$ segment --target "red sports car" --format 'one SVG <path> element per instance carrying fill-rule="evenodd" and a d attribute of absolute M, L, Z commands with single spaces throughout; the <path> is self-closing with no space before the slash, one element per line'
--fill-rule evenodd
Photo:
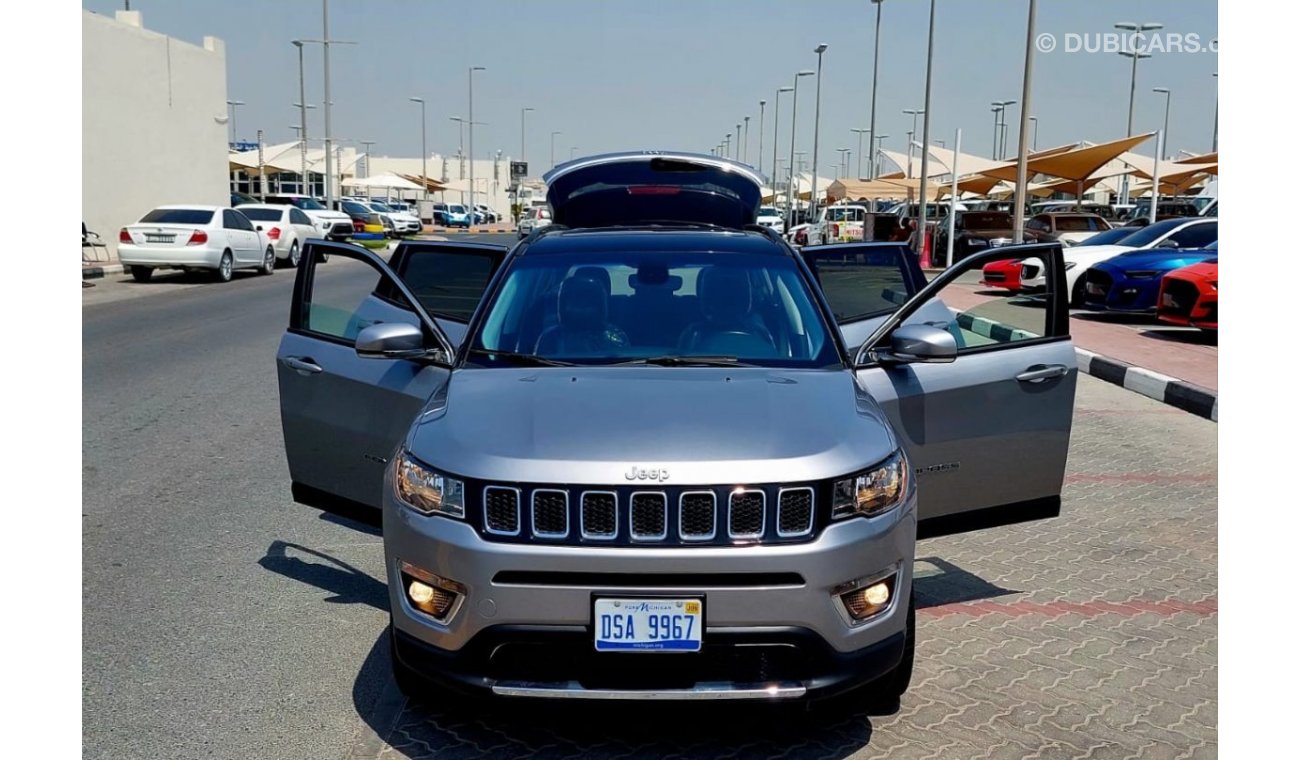
<path fill-rule="evenodd" d="M 1178 325 L 1192 326 L 1205 330 L 1217 330 L 1217 258 L 1213 258 L 1171 272 L 1162 278 L 1157 304 L 1157 316 L 1161 321 Z"/>
<path fill-rule="evenodd" d="M 1021 289 L 1021 278 L 1023 267 L 1023 260 L 1004 259 L 986 264 L 983 269 L 983 276 L 979 283 L 985 287 L 1005 289 L 1017 294 Z"/>

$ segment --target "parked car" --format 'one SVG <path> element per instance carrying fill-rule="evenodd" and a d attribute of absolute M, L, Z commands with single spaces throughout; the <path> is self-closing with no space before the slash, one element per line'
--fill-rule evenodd
<path fill-rule="evenodd" d="M 550 208 L 543 206 L 537 206 L 529 209 L 525 212 L 518 225 L 518 237 L 522 239 L 536 230 L 541 229 L 552 224 L 552 214 Z"/>
<path fill-rule="evenodd" d="M 1198 216 L 1200 211 L 1196 203 L 1189 200 L 1185 201 L 1177 200 L 1163 200 L 1158 203 L 1157 210 L 1157 218 L 1192 217 Z M 1140 219 L 1149 219 L 1151 207 L 1151 199 L 1138 199 L 1124 220 L 1129 221 Z"/>
<path fill-rule="evenodd" d="M 712 156 L 655 151 L 605 155 L 561 164 L 545 176 L 555 224 L 508 249 L 479 242 L 403 241 L 388 261 L 354 246 L 315 242 L 308 246 L 277 357 L 283 437 L 294 498 L 306 503 L 380 510 L 394 680 L 400 691 L 425 700 L 453 687 L 512 698 L 790 701 L 830 696 L 862 685 L 873 702 L 895 706 L 911 680 L 918 630 L 913 578 L 916 540 L 1059 515 L 1078 370 L 1063 305 L 955 310 L 942 296 L 965 291 L 956 281 L 1004 252 L 973 255 L 927 284 L 912 254 L 897 243 L 846 244 L 797 250 L 753 224 L 764 179 L 745 164 Z M 379 285 L 355 301 L 343 299 L 335 282 L 312 276 L 317 248 L 371 270 Z M 1060 245 L 1032 249 L 1054 272 L 1062 266 Z"/>
<path fill-rule="evenodd" d="M 381 201 L 374 200 L 362 201 L 367 206 L 390 221 L 395 235 L 403 235 L 418 234 L 423 230 L 423 226 L 419 219 L 409 212 L 392 207 Z"/>
<path fill-rule="evenodd" d="M 231 207 L 235 207 L 247 204 L 257 203 L 261 202 L 252 196 L 238 191 L 232 191 L 230 194 L 230 203 Z"/>
<path fill-rule="evenodd" d="M 470 225 L 470 218 L 466 207 L 462 204 L 435 204 L 434 208 L 435 212 L 441 211 L 445 219 L 445 226 L 450 227 L 463 227 L 468 228 Z"/>
<path fill-rule="evenodd" d="M 1158 248 L 1123 253 L 1093 266 L 1083 274 L 1083 308 L 1098 311 L 1155 314 L 1161 281 L 1165 274 L 1217 256 L 1217 240 L 1200 249 Z"/>
<path fill-rule="evenodd" d="M 479 217 L 480 223 L 487 223 L 494 224 L 500 221 L 501 217 L 499 213 L 484 204 L 475 204 L 475 208 L 479 213 Z"/>
<path fill-rule="evenodd" d="M 1035 260 L 1005 260 L 993 262 L 985 266 L 980 283 L 986 287 L 1004 289 L 1017 293 L 1021 291 L 1025 279 L 1033 281 L 1041 278 L 1042 272 L 1041 264 Z M 1116 244 L 1133 234 L 1136 230 L 1125 227 L 1115 227 L 1110 230 L 1098 233 L 1075 245 L 1076 249 L 1096 246 Z"/>
<path fill-rule="evenodd" d="M 1218 282 L 1217 261 L 1216 257 L 1171 272 L 1162 278 L 1158 295 L 1157 316 L 1160 321 L 1172 324 L 1196 327 L 1208 331 L 1217 331 L 1217 286 Z"/>
<path fill-rule="evenodd" d="M 362 201 L 341 200 L 335 201 L 336 209 L 348 215 L 351 220 L 354 233 L 378 232 L 387 236 L 395 235 L 393 223 L 378 212 Z"/>
<path fill-rule="evenodd" d="M 1011 213 L 1003 211 L 968 211 L 958 211 L 952 222 L 954 226 L 953 260 L 958 261 L 971 254 L 990 248 L 1013 244 L 1014 236 L 1014 219 Z M 941 256 L 946 256 L 948 235 L 948 221 L 937 224 L 934 230 L 934 250 Z M 1026 224 L 1023 238 L 1026 243 L 1051 241 L 1053 237 Z"/>
<path fill-rule="evenodd" d="M 875 218 L 866 206 L 853 203 L 838 203 L 821 207 L 818 212 L 816 221 L 809 225 L 807 236 L 809 245 L 821 245 L 842 242 L 862 242 L 865 228 L 868 218 L 872 220 L 874 229 Z"/>
<path fill-rule="evenodd" d="M 229 282 L 235 269 L 256 269 L 264 274 L 273 274 L 276 263 L 275 249 L 267 239 L 240 210 L 216 206 L 194 205 L 167 205 L 150 210 L 137 223 L 121 228 L 119 233 L 118 256 L 122 265 L 129 268 L 132 276 L 138 282 L 148 282 L 156 269 L 206 270 L 213 272 L 218 281 Z"/>
<path fill-rule="evenodd" d="M 1031 205 L 1032 216 L 1043 213 L 1079 213 L 1094 214 L 1108 221 L 1118 221 L 1118 215 L 1114 207 L 1107 204 L 1091 202 L 1086 202 L 1079 204 L 1075 201 L 1052 201 L 1036 203 Z"/>
<path fill-rule="evenodd" d="M 265 197 L 265 204 L 290 205 L 303 211 L 313 222 L 322 237 L 334 240 L 346 240 L 354 231 L 352 220 L 348 215 L 338 211 L 330 210 L 313 197 L 297 194 L 278 194 Z"/>
<path fill-rule="evenodd" d="M 783 213 L 777 208 L 769 206 L 764 206 L 759 209 L 756 219 L 756 223 L 773 230 L 780 234 L 784 233 L 785 221 Z"/>
<path fill-rule="evenodd" d="M 1031 231 L 1040 237 L 1050 237 L 1060 241 L 1063 245 L 1071 246 L 1083 241 L 1100 232 L 1109 230 L 1113 227 L 1106 219 L 1099 215 L 1091 213 L 1061 212 L 1046 212 L 1037 214 L 1025 222 L 1026 233 Z"/>
<path fill-rule="evenodd" d="M 293 206 L 272 204 L 247 204 L 237 209 L 246 216 L 265 237 L 275 249 L 278 262 L 283 265 L 296 268 L 300 261 L 302 243 L 309 239 L 320 237 L 319 232 L 305 212 Z"/>
<path fill-rule="evenodd" d="M 1158 248 L 1177 249 L 1185 248 L 1200 249 L 1217 240 L 1217 218 L 1181 217 L 1157 222 L 1144 228 L 1128 228 L 1134 231 L 1114 244 L 1092 246 L 1081 244 L 1065 249 L 1065 274 L 1071 307 L 1081 308 L 1084 300 L 1082 275 L 1091 267 L 1127 251 Z M 1046 284 L 1041 262 L 1027 259 L 1025 269 L 1033 268 L 1033 273 L 1022 271 L 1021 280 L 1022 290 L 1039 290 Z"/>

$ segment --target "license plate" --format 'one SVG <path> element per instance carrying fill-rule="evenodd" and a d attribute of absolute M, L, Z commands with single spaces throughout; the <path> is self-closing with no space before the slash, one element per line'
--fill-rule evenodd
<path fill-rule="evenodd" d="M 655 651 L 696 652 L 701 649 L 703 628 L 703 601 L 697 598 L 663 598 L 645 599 L 597 598 L 594 605 L 593 624 L 596 651 Z"/>
<path fill-rule="evenodd" d="M 146 233 L 145 236 L 146 242 L 155 243 L 171 243 L 175 241 L 175 235 L 154 234 Z"/>

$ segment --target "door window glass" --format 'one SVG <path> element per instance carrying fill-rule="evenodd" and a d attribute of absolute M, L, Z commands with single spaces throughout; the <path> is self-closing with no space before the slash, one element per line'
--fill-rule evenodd
<path fill-rule="evenodd" d="M 380 289 L 393 290 L 381 273 L 367 262 L 348 257 L 346 251 L 331 247 L 328 277 L 322 278 L 319 271 L 310 281 L 310 289 L 302 315 L 303 329 L 319 335 L 354 344 L 359 332 L 369 326 L 383 322 L 404 322 L 419 325 L 419 318 L 397 298 L 380 297 Z"/>
<path fill-rule="evenodd" d="M 969 351 L 1004 344 L 1012 344 L 1049 336 L 1048 325 L 1048 298 L 1043 295 L 1006 295 L 999 291 L 990 291 L 973 281 L 961 277 L 938 291 L 936 298 L 949 312 L 951 319 L 933 319 L 930 312 L 925 312 L 928 324 L 948 330 L 956 339 L 959 351 Z M 984 268 L 1017 268 L 1023 266 L 1022 259 L 1009 254 L 1006 259 L 985 263 Z M 1041 268 L 1041 259 L 1027 260 Z"/>
<path fill-rule="evenodd" d="M 818 280 L 838 324 L 893 312 L 918 290 L 921 284 L 910 269 L 907 257 L 911 255 L 904 246 L 854 246 L 841 249 L 829 248 L 824 250 L 806 249 L 805 257 Z"/>

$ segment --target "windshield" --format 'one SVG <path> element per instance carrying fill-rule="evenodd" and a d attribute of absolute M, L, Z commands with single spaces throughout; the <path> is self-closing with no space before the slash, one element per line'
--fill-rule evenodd
<path fill-rule="evenodd" d="M 210 210 L 194 209 L 184 209 L 172 208 L 170 209 L 156 209 L 148 213 L 140 219 L 140 223 L 178 224 L 199 225 L 206 225 L 211 222 L 214 212 Z"/>
<path fill-rule="evenodd" d="M 773 217 L 781 216 L 781 213 L 775 207 L 761 207 L 758 212 L 758 216 L 762 217 L 766 216 Z"/>
<path fill-rule="evenodd" d="M 375 201 L 368 201 L 367 204 L 372 210 L 379 212 L 390 213 L 396 210 L 383 203 Z"/>
<path fill-rule="evenodd" d="M 960 221 L 965 229 L 976 230 L 1003 230 L 1010 229 L 1012 225 L 1012 219 L 1005 212 L 993 211 L 985 211 L 981 212 L 967 211 L 960 216 Z"/>
<path fill-rule="evenodd" d="M 284 211 L 278 209 L 256 208 L 241 207 L 240 210 L 245 216 L 254 221 L 260 221 L 277 222 L 281 221 Z"/>
<path fill-rule="evenodd" d="M 459 205 L 451 205 L 447 208 L 450 213 L 461 214 L 467 213 L 465 206 Z"/>
<path fill-rule="evenodd" d="M 692 364 L 680 357 L 698 357 L 698 363 L 727 362 L 776 367 L 840 367 L 841 360 L 820 311 L 793 259 L 783 255 L 718 252 L 628 252 L 563 253 L 524 255 L 514 261 L 471 344 L 470 361 L 484 365 L 507 364 L 521 357 L 588 365 L 664 361 Z"/>
<path fill-rule="evenodd" d="M 1089 217 L 1083 216 L 1057 216 L 1055 219 L 1055 227 L 1058 232 L 1084 232 L 1089 231 L 1094 228 Z"/>
<path fill-rule="evenodd" d="M 287 201 L 302 210 L 326 210 L 323 205 L 311 198 L 292 198 Z"/>
<path fill-rule="evenodd" d="M 1094 246 L 1116 244 L 1135 233 L 1135 229 L 1130 227 L 1118 227 L 1113 229 L 1097 233 L 1076 244 L 1075 247 Z"/>
<path fill-rule="evenodd" d="M 1148 247 L 1170 232 L 1186 223 L 1186 219 L 1173 219 L 1154 223 L 1140 229 L 1124 239 L 1123 245 L 1139 248 Z"/>
<path fill-rule="evenodd" d="M 341 205 L 342 209 L 346 212 L 352 214 L 363 214 L 363 215 L 371 213 L 367 207 L 358 203 L 344 201 Z"/>

